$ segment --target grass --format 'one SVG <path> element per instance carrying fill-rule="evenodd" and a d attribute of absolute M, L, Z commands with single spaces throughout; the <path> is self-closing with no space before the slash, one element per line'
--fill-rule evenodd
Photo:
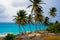
<path fill-rule="evenodd" d="M 43 38 L 45 39 L 43 40 L 60 40 L 60 36 L 47 36 Z"/>

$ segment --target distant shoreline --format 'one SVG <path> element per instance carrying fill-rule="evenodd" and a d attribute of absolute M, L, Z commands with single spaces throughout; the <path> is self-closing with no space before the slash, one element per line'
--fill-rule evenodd
<path fill-rule="evenodd" d="M 13 22 L 0 22 L 1 23 L 15 23 Z"/>

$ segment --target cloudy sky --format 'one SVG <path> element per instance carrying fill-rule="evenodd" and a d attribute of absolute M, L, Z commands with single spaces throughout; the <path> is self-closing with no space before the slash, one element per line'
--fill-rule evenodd
<path fill-rule="evenodd" d="M 30 14 L 31 8 L 27 9 L 25 8 L 29 5 L 33 3 L 29 2 L 29 0 L 0 0 L 0 22 L 14 22 L 12 20 L 15 18 L 12 16 L 15 16 L 18 10 L 22 9 L 26 10 L 28 14 Z M 57 9 L 57 17 L 56 17 L 51 20 L 53 23 L 53 19 L 55 22 L 56 20 L 60 21 L 60 7 L 59 3 L 60 5 L 60 0 L 43 0 L 43 2 L 47 3 L 42 5 L 42 6 L 45 13 L 44 15 L 47 16 L 49 15 L 46 13 L 49 13 L 49 9 L 52 7 L 56 7 Z"/>

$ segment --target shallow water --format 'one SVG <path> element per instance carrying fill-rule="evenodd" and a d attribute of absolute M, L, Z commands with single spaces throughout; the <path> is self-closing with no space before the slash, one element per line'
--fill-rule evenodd
<path fill-rule="evenodd" d="M 18 34 L 19 33 L 18 29 L 18 25 L 14 23 L 0 23 L 0 34 L 1 34 L 5 33 L 3 34 L 9 33 Z M 47 30 L 45 29 L 49 27 L 42 24 L 37 24 L 37 26 L 35 25 L 30 24 L 25 26 L 20 26 L 20 31 L 21 33 L 26 31 L 30 31 L 35 32 L 36 30 L 36 26 L 37 28 L 37 30 Z M 25 31 L 24 29 L 25 27 Z M 30 29 L 31 27 L 31 31 Z M 23 29 L 23 27 L 24 27 L 24 28 Z"/>

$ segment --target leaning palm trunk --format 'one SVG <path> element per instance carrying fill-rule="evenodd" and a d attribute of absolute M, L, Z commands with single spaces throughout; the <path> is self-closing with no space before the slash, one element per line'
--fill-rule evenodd
<path fill-rule="evenodd" d="M 39 26 L 39 30 L 41 31 L 41 26 Z M 39 25 L 41 25 L 40 22 Z"/>
<path fill-rule="evenodd" d="M 19 29 L 18 30 L 20 34 L 20 24 L 19 26 Z"/>
<path fill-rule="evenodd" d="M 26 33 L 26 30 L 24 26 L 23 28 Z"/>
<path fill-rule="evenodd" d="M 32 32 L 30 25 L 29 23 L 30 31 Z"/>
<path fill-rule="evenodd" d="M 36 31 L 37 33 L 37 24 L 35 20 L 35 23 Z"/>
<path fill-rule="evenodd" d="M 18 30 L 20 34 L 22 30 L 22 32 L 23 32 L 22 28 L 20 32 L 20 28 L 21 26 L 19 24 L 19 29 Z"/>
<path fill-rule="evenodd" d="M 35 22 L 36 32 L 38 31 L 37 21 L 36 16 L 35 14 Z"/>

